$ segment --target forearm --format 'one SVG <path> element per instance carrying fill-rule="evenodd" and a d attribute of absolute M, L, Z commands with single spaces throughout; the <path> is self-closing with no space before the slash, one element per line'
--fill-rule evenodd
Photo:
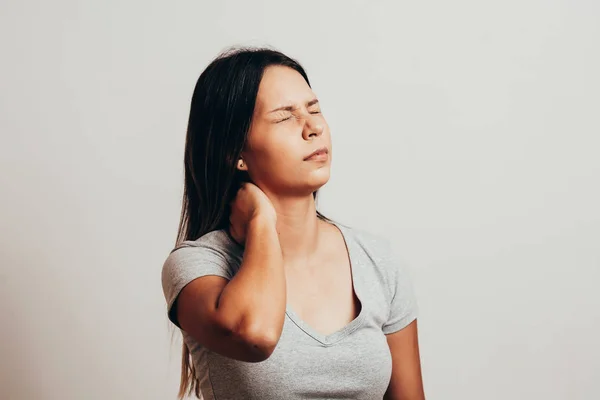
<path fill-rule="evenodd" d="M 242 264 L 239 270 L 223 290 L 219 299 L 217 309 L 219 317 L 226 322 L 226 326 L 230 326 L 234 334 L 247 338 L 253 338 L 259 341 L 264 339 L 268 342 L 277 341 L 281 333 L 285 316 L 286 298 L 286 285 L 282 254 L 275 222 L 259 215 L 250 221 L 248 227 Z"/>

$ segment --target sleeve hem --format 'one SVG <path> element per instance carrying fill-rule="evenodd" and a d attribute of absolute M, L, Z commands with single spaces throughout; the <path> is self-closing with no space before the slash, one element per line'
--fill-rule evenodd
<path fill-rule="evenodd" d="M 382 328 L 383 334 L 388 335 L 397 332 L 403 329 L 415 320 L 417 319 L 417 312 L 412 312 L 404 317 L 398 321 L 389 325 L 384 325 Z"/>

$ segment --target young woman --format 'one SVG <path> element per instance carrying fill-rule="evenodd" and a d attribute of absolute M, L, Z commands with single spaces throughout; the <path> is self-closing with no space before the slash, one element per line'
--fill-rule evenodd
<path fill-rule="evenodd" d="M 395 256 L 386 239 L 333 222 L 316 211 L 316 191 L 329 180 L 332 155 L 330 131 L 304 69 L 294 60 L 275 50 L 242 48 L 220 54 L 201 74 L 193 93 L 185 149 L 185 187 L 178 242 L 163 264 L 162 282 L 170 319 L 181 331 L 184 339 L 180 398 L 191 392 L 205 399 L 384 399 L 424 400 L 417 334 L 416 301 L 402 264 Z"/>

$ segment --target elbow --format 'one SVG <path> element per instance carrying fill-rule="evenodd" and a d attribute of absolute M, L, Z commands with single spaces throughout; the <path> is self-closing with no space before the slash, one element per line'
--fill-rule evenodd
<path fill-rule="evenodd" d="M 273 353 L 278 343 L 281 333 L 281 329 L 268 328 L 263 325 L 254 324 L 246 327 L 241 327 L 235 333 L 240 339 L 249 349 L 249 362 L 261 362 L 267 360 Z"/>

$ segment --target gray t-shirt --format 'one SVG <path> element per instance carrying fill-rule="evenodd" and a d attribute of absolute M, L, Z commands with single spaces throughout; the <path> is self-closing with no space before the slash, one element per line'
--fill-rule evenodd
<path fill-rule="evenodd" d="M 267 360 L 257 363 L 239 361 L 222 356 L 203 347 L 183 330 L 183 338 L 191 353 L 200 383 L 202 396 L 207 400 L 252 399 L 262 400 L 282 399 L 382 399 L 391 378 L 391 356 L 385 335 L 401 330 L 417 317 L 417 305 L 404 263 L 392 250 L 388 241 L 380 237 L 335 223 L 344 236 L 349 253 L 355 292 L 362 305 L 359 315 L 343 328 L 326 336 L 317 332 L 294 313 L 288 305 L 281 337 L 273 353 Z M 194 241 L 185 241 L 170 253 L 163 265 L 162 283 L 170 320 L 177 325 L 175 317 L 171 311 L 173 303 L 183 287 L 196 278 L 207 275 L 215 275 L 231 279 L 239 268 L 242 260 L 243 248 L 232 240 L 226 231 L 218 230 L 209 233 Z"/>

